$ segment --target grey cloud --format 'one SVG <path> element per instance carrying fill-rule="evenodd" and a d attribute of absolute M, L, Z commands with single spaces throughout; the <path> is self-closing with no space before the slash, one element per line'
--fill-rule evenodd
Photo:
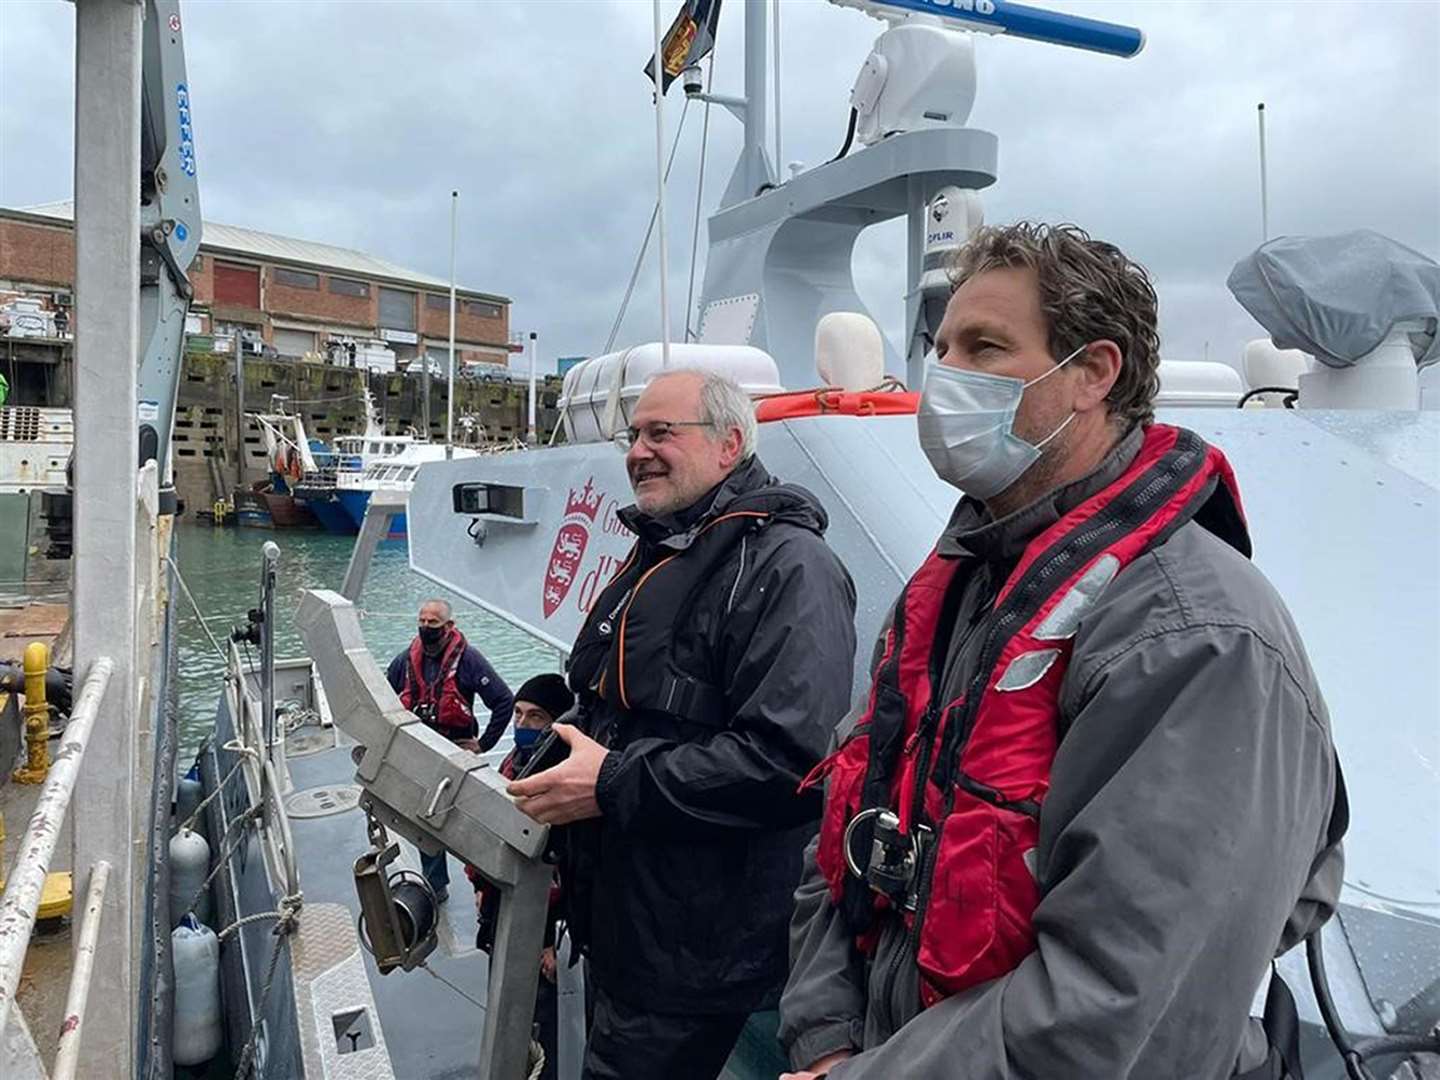
<path fill-rule="evenodd" d="M 641 68 L 650 52 L 651 7 L 642 0 L 536 0 L 530 3 L 190 3 L 183 7 L 205 213 L 215 220 L 362 248 L 433 274 L 448 272 L 448 191 L 461 190 L 459 277 L 466 284 L 514 297 L 513 327 L 541 332 L 542 356 L 595 352 L 607 336 L 654 199 L 654 120 Z M 1149 42 L 1130 62 L 1007 39 L 978 39 L 979 91 L 971 122 L 1001 137 L 1000 178 L 985 195 L 988 220 L 1069 219 L 1122 246 L 1151 268 L 1159 286 L 1167 356 L 1235 359 L 1244 340 L 1260 332 L 1223 289 L 1228 268 L 1260 240 L 1254 103 L 1268 102 L 1272 232 L 1333 232 L 1364 225 L 1440 257 L 1440 67 L 1440 7 L 1426 2 L 1388 4 L 1052 2 L 1057 8 L 1144 27 Z M 46 0 L 0 3 L 0 204 L 19 205 L 67 196 L 71 180 L 72 8 Z M 815 164 L 833 155 L 843 134 L 849 85 L 882 23 L 816 0 L 784 0 L 782 74 L 784 157 Z M 863 235 L 854 261 L 861 292 L 889 335 L 903 331 L 904 231 L 892 223 Z M 671 324 L 682 327 L 698 164 L 701 109 L 692 105 L 670 184 Z M 708 215 L 722 193 L 739 146 L 739 125 L 714 109 L 703 206 Z M 743 4 L 728 0 L 719 33 L 716 90 L 740 92 Z M 658 290 L 652 250 L 620 339 L 631 343 L 658 335 Z M 673 136 L 684 103 L 674 90 L 666 104 L 667 133 Z"/>

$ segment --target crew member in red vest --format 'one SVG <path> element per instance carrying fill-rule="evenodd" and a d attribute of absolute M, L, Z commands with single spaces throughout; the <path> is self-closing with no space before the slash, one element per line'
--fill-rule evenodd
<path fill-rule="evenodd" d="M 1283 1038 L 1284 981 L 1273 979 L 1266 1024 L 1250 1019 L 1251 1002 L 1273 959 L 1332 914 L 1341 882 L 1344 797 L 1325 706 L 1296 628 L 1277 593 L 1255 566 L 1236 481 L 1223 454 L 1190 431 L 1153 422 L 1159 360 L 1155 293 L 1144 269 L 1076 227 L 1024 224 L 980 230 L 954 259 L 950 297 L 916 417 L 920 444 L 935 473 L 964 493 L 937 545 L 902 591 L 874 653 L 870 697 L 840 729 L 840 747 L 806 781 L 826 787 L 826 808 L 797 893 L 781 1031 L 797 1080 L 1126 1080 L 1298 1077 L 1298 1045 Z"/>
<path fill-rule="evenodd" d="M 494 747 L 511 719 L 515 700 L 509 689 L 484 656 L 467 642 L 454 623 L 449 602 L 436 598 L 425 600 L 419 609 L 417 634 L 408 648 L 391 660 L 386 677 L 405 707 L 426 724 L 460 746 L 478 753 Z M 420 853 L 423 872 L 441 903 L 448 899 L 448 858 L 444 852 L 432 856 Z M 482 734 L 474 714 L 474 702 L 477 695 L 491 714 Z"/>

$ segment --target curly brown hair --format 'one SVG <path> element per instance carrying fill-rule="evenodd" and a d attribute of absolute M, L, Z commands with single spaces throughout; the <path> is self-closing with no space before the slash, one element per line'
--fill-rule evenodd
<path fill-rule="evenodd" d="M 1055 356 L 1065 356 L 1084 345 L 1102 339 L 1113 341 L 1122 353 L 1121 371 L 1106 398 L 1112 419 L 1122 427 L 1152 421 L 1159 384 L 1159 340 L 1157 328 L 1157 297 L 1147 271 L 1110 243 L 1092 239 L 1086 231 L 1073 224 L 1052 225 L 1023 221 L 1010 225 L 981 227 L 953 257 L 948 268 L 952 291 L 977 274 L 997 268 L 1029 268 L 1037 276 L 1041 309 L 1047 324 L 1049 347 Z"/>

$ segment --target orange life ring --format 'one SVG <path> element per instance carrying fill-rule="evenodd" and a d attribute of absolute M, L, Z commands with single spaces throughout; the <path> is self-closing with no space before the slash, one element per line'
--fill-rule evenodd
<path fill-rule="evenodd" d="M 828 387 L 767 397 L 759 401 L 756 408 L 756 421 L 765 422 L 830 414 L 863 416 L 880 415 L 913 414 L 918 411 L 920 392 L 859 391 L 851 392 Z"/>

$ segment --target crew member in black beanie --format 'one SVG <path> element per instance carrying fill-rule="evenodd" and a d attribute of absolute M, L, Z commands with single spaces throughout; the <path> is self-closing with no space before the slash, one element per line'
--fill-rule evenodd
<path fill-rule="evenodd" d="M 561 674 L 545 673 L 531 677 L 515 694 L 513 733 L 515 746 L 498 767 L 502 776 L 513 778 L 522 770 L 550 726 L 573 707 L 574 697 Z M 540 1080 L 555 1080 L 557 1046 L 556 923 L 558 885 L 552 881 L 550 897 L 551 918 L 547 921 L 534 1017 L 547 1059 Z M 477 947 L 488 952 L 493 942 L 499 906 L 499 893 L 468 865 L 466 873 L 475 889 L 477 917 Z"/>

